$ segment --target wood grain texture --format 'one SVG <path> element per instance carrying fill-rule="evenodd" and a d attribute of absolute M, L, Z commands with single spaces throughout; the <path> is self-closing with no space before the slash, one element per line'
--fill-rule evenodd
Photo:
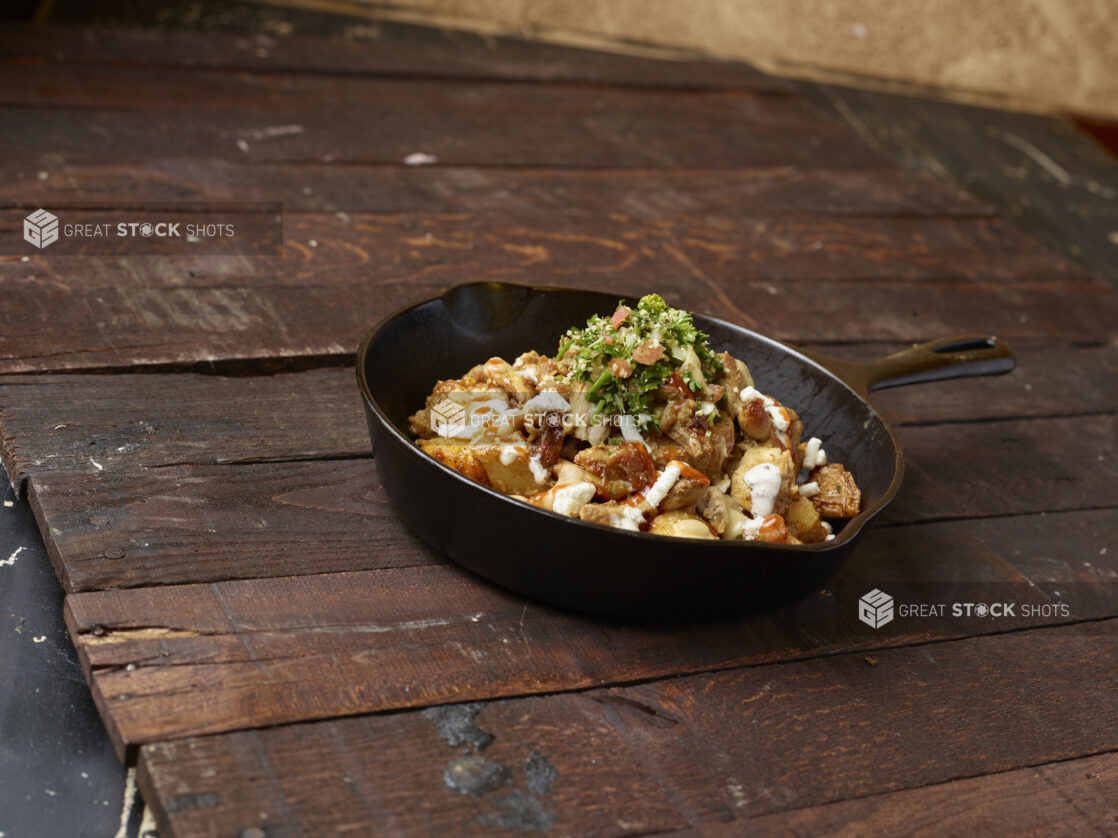
<path fill-rule="evenodd" d="M 613 624 L 560 611 L 510 595 L 450 565 L 74 594 L 67 598 L 67 622 L 115 742 L 122 753 L 134 744 L 192 735 L 440 703 L 587 688 L 607 684 L 891 646 L 1114 615 L 1118 568 L 1104 546 L 1115 537 L 1113 515 L 1098 512 L 1007 518 L 873 530 L 824 597 L 815 597 L 773 616 L 689 627 L 660 627 Z M 875 631 L 857 621 L 857 599 L 875 586 L 885 588 L 901 602 L 1008 601 L 1050 606 L 1045 611 L 996 621 L 951 616 L 905 617 Z M 1091 557 L 1089 562 L 1058 563 L 1069 555 Z"/>
<path fill-rule="evenodd" d="M 216 467 L 170 467 L 126 471 L 99 479 L 86 471 L 35 475 L 29 499 L 47 535 L 49 555 L 64 589 L 70 591 L 359 570 L 437 563 L 443 560 L 408 530 L 386 497 L 371 459 L 356 459 Z"/>
<path fill-rule="evenodd" d="M 578 82 L 686 89 L 744 89 L 779 95 L 796 92 L 795 82 L 762 73 L 745 63 L 701 60 L 667 61 L 503 39 L 431 43 L 384 40 L 359 41 L 307 36 L 275 37 L 261 33 L 249 36 L 223 32 L 168 29 L 157 32 L 126 28 L 82 28 L 54 25 L 8 23 L 0 33 L 0 53 L 7 62 L 72 65 L 77 64 L 122 64 L 186 69 L 207 68 L 275 73 L 294 72 L 317 74 L 420 77 L 470 80 L 483 79 L 552 82 Z"/>
<path fill-rule="evenodd" d="M 1118 712 L 1107 675 L 1112 669 L 1114 626 L 1112 622 L 993 636 L 875 653 L 872 667 L 861 654 L 700 675 L 637 686 L 458 707 L 450 717 L 419 712 L 290 726 L 149 745 L 141 751 L 141 786 L 172 835 L 224 834 L 255 826 L 279 836 L 341 829 L 389 834 L 498 834 L 497 823 L 582 835 L 623 835 L 665 831 L 704 823 L 738 821 L 790 810 L 1118 749 Z M 448 786 L 443 774 L 461 778 L 463 757 L 478 757 L 495 766 L 473 795 Z M 405 760 L 384 760 L 384 753 L 408 754 Z"/>
<path fill-rule="evenodd" d="M 215 72 L 126 74 L 114 82 L 102 69 L 83 73 L 84 83 L 62 75 L 57 86 L 41 86 L 21 94 L 18 73 L 0 66 L 0 144 L 13 166 L 90 165 L 141 157 L 191 157 L 259 163 L 326 162 L 402 165 L 408 155 L 422 151 L 449 165 L 648 168 L 798 165 L 834 168 L 886 168 L 892 164 L 849 131 L 796 99 L 711 92 L 684 94 L 666 91 L 507 83 L 448 85 L 426 81 L 318 80 L 312 77 L 238 76 Z M 170 90 L 143 82 L 164 75 Z M 132 76 L 138 88 L 130 95 L 126 78 Z"/>
<path fill-rule="evenodd" d="M 1067 288 L 1108 288 L 997 219 L 775 215 L 744 214 L 723 206 L 700 207 L 662 195 L 652 209 L 647 195 L 632 202 L 639 215 L 628 215 L 625 199 L 604 219 L 597 208 L 495 209 L 476 199 L 471 213 L 285 214 L 283 257 L 252 251 L 227 257 L 181 256 L 158 260 L 134 255 L 126 264 L 136 269 L 120 274 L 126 239 L 88 240 L 83 255 L 93 257 L 89 277 L 91 291 L 110 283 L 120 289 L 211 286 L 217 277 L 233 287 L 259 275 L 259 285 L 343 285 L 361 282 L 391 287 L 406 282 L 449 285 L 480 274 L 540 284 L 574 282 L 582 278 L 632 284 L 642 277 L 646 287 L 672 287 L 699 277 L 731 287 L 738 281 L 907 280 L 1055 281 L 1072 279 Z M 6 266 L 2 280 L 35 280 L 41 293 L 55 286 L 72 291 L 72 278 L 64 273 L 71 260 L 47 254 Z M 136 211 L 55 207 L 65 224 L 134 221 Z M 0 211 L 0 234 L 21 234 L 24 210 Z"/>
<path fill-rule="evenodd" d="M 763 816 L 747 821 L 750 836 L 812 835 L 817 836 L 892 835 L 912 838 L 949 835 L 1002 834 L 1040 838 L 1056 834 L 1107 835 L 1114 833 L 1118 819 L 1118 756 L 1113 753 L 1035 766 L 994 774 Z M 743 823 L 710 823 L 669 835 L 715 838 L 740 834 Z"/>
<path fill-rule="evenodd" d="M 483 210 L 495 214 L 549 211 L 564 216 L 592 216 L 599 222 L 621 212 L 636 220 L 688 217 L 695 219 L 759 215 L 965 217 L 991 217 L 991 207 L 930 177 L 897 169 L 835 170 L 787 166 L 762 169 L 654 169 L 568 170 L 433 166 L 410 167 L 315 164 L 289 165 L 172 158 L 131 163 L 116 161 L 100 165 L 13 169 L 0 188 L 0 204 L 25 205 L 50 200 L 54 205 L 78 202 L 113 206 L 159 202 L 281 201 L 288 213 L 423 213 L 429 216 Z"/>
<path fill-rule="evenodd" d="M 368 329 L 393 310 L 446 289 L 450 279 L 532 280 L 612 292 L 620 296 L 640 296 L 655 287 L 679 307 L 704 310 L 791 343 L 931 340 L 954 334 L 994 334 L 1011 342 L 1016 339 L 1096 342 L 1109 340 L 1118 300 L 1096 281 L 1019 280 L 1011 283 L 941 280 L 902 282 L 881 278 L 862 281 L 737 279 L 716 282 L 678 251 L 679 270 L 643 272 L 632 268 L 622 277 L 577 270 L 553 277 L 529 268 L 532 246 L 509 271 L 488 271 L 447 263 L 439 253 L 430 253 L 428 266 L 403 273 L 398 282 L 290 286 L 262 284 L 259 279 L 217 278 L 204 287 L 87 287 L 77 292 L 30 279 L 0 316 L 0 373 L 109 369 L 127 371 L 146 366 L 187 366 L 226 361 L 340 359 L 351 355 Z"/>
<path fill-rule="evenodd" d="M 803 91 L 858 131 L 869 142 L 913 170 L 927 172 L 954 183 L 996 206 L 1001 214 L 1054 250 L 1090 268 L 1096 275 L 1118 283 L 1118 268 L 1110 235 L 1118 226 L 1118 160 L 1067 118 L 981 108 L 953 102 L 865 91 L 829 85 L 804 85 Z"/>
<path fill-rule="evenodd" d="M 19 483 L 25 475 L 55 468 L 82 469 L 92 476 L 125 468 L 143 468 L 188 463 L 224 463 L 316 459 L 369 454 L 370 446 L 353 369 L 320 369 L 296 374 L 241 378 L 195 375 L 67 376 L 8 377 L 0 385 L 0 451 L 11 482 Z"/>

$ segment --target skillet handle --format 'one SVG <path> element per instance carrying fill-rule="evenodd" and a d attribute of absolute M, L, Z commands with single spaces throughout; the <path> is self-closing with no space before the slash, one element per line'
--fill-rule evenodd
<path fill-rule="evenodd" d="M 816 357 L 817 360 L 856 389 L 864 393 L 898 386 L 958 378 L 998 375 L 1010 372 L 1015 368 L 1015 356 L 1009 346 L 999 339 L 991 336 L 957 336 L 917 345 L 892 355 L 869 362 L 859 363 Z"/>

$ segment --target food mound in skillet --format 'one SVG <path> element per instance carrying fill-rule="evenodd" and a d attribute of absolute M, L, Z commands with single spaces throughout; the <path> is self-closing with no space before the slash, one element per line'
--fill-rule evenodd
<path fill-rule="evenodd" d="M 493 357 L 456 380 L 438 381 L 422 409 L 409 419 L 421 450 L 476 482 L 546 510 L 602 525 L 669 536 L 806 544 L 834 539 L 829 519 L 847 519 L 860 512 L 860 489 L 843 465 L 829 462 L 819 438 L 801 442 L 804 426 L 792 409 L 756 389 L 746 364 L 724 352 L 715 355 L 687 312 L 670 308 L 659 295 L 648 295 L 634 309 L 621 304 L 610 317 L 594 315 L 582 329 L 572 328 L 562 337 L 554 359 L 529 351 L 511 363 Z"/>

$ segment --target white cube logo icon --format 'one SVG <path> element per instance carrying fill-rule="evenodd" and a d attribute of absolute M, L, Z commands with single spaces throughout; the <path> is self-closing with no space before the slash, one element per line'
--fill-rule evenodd
<path fill-rule="evenodd" d="M 24 237 L 27 242 L 40 249 L 44 248 L 55 242 L 59 238 L 58 228 L 59 224 L 56 216 L 43 209 L 39 209 L 25 218 L 24 223 Z"/>
<path fill-rule="evenodd" d="M 891 596 L 878 589 L 874 589 L 862 597 L 859 601 L 858 615 L 861 621 L 876 629 L 892 621 L 894 614 L 894 601 Z"/>
<path fill-rule="evenodd" d="M 431 425 L 438 435 L 446 438 L 458 436 L 466 427 L 466 411 L 463 405 L 448 398 L 441 401 L 430 410 L 430 417 Z"/>

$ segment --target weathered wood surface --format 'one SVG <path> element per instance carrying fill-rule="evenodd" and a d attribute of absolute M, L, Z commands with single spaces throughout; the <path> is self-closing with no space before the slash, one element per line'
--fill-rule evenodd
<path fill-rule="evenodd" d="M 619 212 L 641 222 L 682 217 L 695 219 L 790 214 L 844 218 L 852 216 L 959 217 L 992 217 L 991 207 L 929 177 L 897 169 L 839 170 L 782 166 L 763 169 L 651 169 L 569 170 L 436 166 L 409 167 L 314 164 L 282 165 L 181 158 L 144 159 L 142 163 L 114 161 L 102 165 L 12 169 L 0 189 L 0 205 L 54 202 L 115 206 L 161 202 L 282 201 L 287 213 L 423 213 L 429 216 L 483 210 L 495 213 L 553 213 L 552 224 L 569 217 L 592 217 L 600 222 Z"/>
<path fill-rule="evenodd" d="M 713 206 L 709 212 L 684 213 L 665 204 L 655 216 L 645 208 L 640 218 L 629 216 L 618 205 L 607 219 L 587 212 L 501 211 L 477 205 L 471 213 L 425 214 L 287 214 L 284 219 L 285 252 L 282 257 L 251 251 L 240 257 L 197 256 L 156 261 L 144 270 L 145 259 L 134 257 L 127 262 L 138 269 L 120 275 L 119 254 L 104 248 L 119 245 L 120 238 L 89 242 L 85 255 L 107 254 L 91 268 L 106 264 L 113 272 L 90 275 L 92 290 L 110 283 L 122 291 L 141 288 L 208 286 L 218 277 L 231 286 L 256 283 L 262 285 L 342 285 L 360 282 L 381 287 L 409 283 L 448 285 L 474 275 L 533 280 L 538 284 L 578 274 L 625 285 L 640 273 L 648 284 L 675 286 L 698 275 L 726 284 L 741 280 L 982 280 L 993 284 L 1069 280 L 1069 288 L 1108 288 L 998 220 L 891 216 L 847 217 L 743 214 Z M 23 279 L 72 289 L 66 270 L 72 259 L 46 253 L 33 260 L 13 262 L 5 271 L 5 281 Z M 115 223 L 135 217 L 135 212 L 56 208 L 66 223 Z M 21 230 L 24 210 L 0 211 L 3 232 Z"/>
<path fill-rule="evenodd" d="M 224 107 L 207 107 L 204 99 L 225 89 L 225 78 L 216 73 L 209 90 L 194 92 L 196 106 L 187 111 L 169 107 L 157 121 L 121 88 L 119 102 L 107 97 L 97 109 L 84 108 L 75 94 L 72 107 L 63 107 L 64 98 L 40 106 L 24 104 L 15 80 L 5 97 L 17 103 L 0 106 L 0 142 L 10 166 L 50 168 L 50 163 L 93 165 L 130 159 L 137 150 L 144 157 L 203 157 L 227 161 L 401 164 L 413 153 L 433 154 L 442 164 L 614 168 L 816 165 L 825 159 L 829 168 L 883 168 L 890 163 L 843 128 L 817 115 L 797 100 L 732 93 L 685 94 L 509 83 L 448 86 L 433 82 L 361 81 L 359 86 L 377 91 L 364 102 L 327 101 L 296 95 L 282 108 L 255 110 L 248 106 L 262 91 L 228 99 Z M 148 99 L 157 107 L 171 104 L 166 92 L 151 88 Z"/>
<path fill-rule="evenodd" d="M 387 834 L 498 834 L 499 825 L 582 835 L 646 834 L 713 822 L 741 821 L 753 817 L 1110 751 L 1118 747 L 1118 709 L 1113 694 L 1114 621 L 1096 624 L 1007 634 L 877 652 L 871 664 L 862 653 L 682 678 L 634 686 L 422 712 L 284 727 L 149 745 L 141 751 L 141 786 L 174 834 L 236 834 L 240 829 L 266 828 L 269 835 L 347 831 Z M 1031 718 L 1026 730 L 1020 722 L 1021 711 Z"/>
<path fill-rule="evenodd" d="M 1109 512 L 1090 512 L 992 519 L 873 530 L 825 597 L 816 597 L 774 616 L 684 628 L 619 625 L 569 614 L 508 594 L 452 566 L 418 567 L 78 594 L 67 598 L 67 621 L 118 748 L 170 738 L 447 702 L 569 690 L 692 672 L 760 664 L 1033 626 L 1114 616 L 1118 607 L 1118 565 L 1106 548 L 1117 533 Z M 857 598 L 874 587 L 884 587 L 901 602 L 1006 601 L 1051 605 L 1048 611 L 992 621 L 951 617 L 901 618 L 875 632 L 856 621 Z"/>
<path fill-rule="evenodd" d="M 953 102 L 858 90 L 830 85 L 805 85 L 803 90 L 861 134 L 871 144 L 914 170 L 927 172 L 958 185 L 995 206 L 1001 214 L 1060 254 L 1064 254 L 1114 283 L 1118 278 L 1112 234 L 1118 227 L 1118 160 L 1067 118 L 981 108 Z"/>
<path fill-rule="evenodd" d="M 833 124 L 782 83 L 735 65 L 676 65 L 499 43 L 496 50 L 328 44 L 294 38 L 0 31 L 0 146 L 12 176 L 0 185 L 0 232 L 17 235 L 26 203 L 137 208 L 154 201 L 284 200 L 289 247 L 284 257 L 167 259 L 127 257 L 8 256 L 0 262 L 0 372 L 147 370 L 145 375 L 8 376 L 0 379 L 0 454 L 11 478 L 26 481 L 58 575 L 70 591 L 66 616 L 107 724 L 122 754 L 142 745 L 141 782 L 170 834 L 323 834 L 331 831 L 472 834 L 490 824 L 604 835 L 695 829 L 734 834 L 743 817 L 772 832 L 852 823 L 888 831 L 903 806 L 955 802 L 960 829 L 1067 794 L 1087 828 L 1106 809 L 1059 767 L 1048 767 L 1055 794 L 1024 767 L 1081 758 L 1117 748 L 1112 680 L 1118 576 L 1114 555 L 1115 296 L 1106 285 L 991 215 L 989 207 L 953 189 L 896 169 L 864 124 Z M 456 282 L 481 278 L 557 283 L 638 295 L 655 287 L 676 303 L 842 356 L 868 358 L 910 342 L 964 332 L 995 333 L 1018 348 L 1021 371 L 1004 379 L 946 383 L 879 394 L 909 458 L 906 487 L 827 593 L 767 618 L 671 629 L 606 624 L 523 601 L 446 564 L 397 521 L 377 480 L 351 369 L 312 369 L 349 363 L 360 336 L 378 317 Z M 419 708 L 477 699 L 485 708 L 440 710 L 469 738 L 471 713 L 498 738 L 483 753 L 498 791 L 474 796 L 447 787 L 443 771 L 462 749 L 445 745 Z M 875 631 L 856 621 L 857 597 L 878 586 L 902 602 L 1009 600 L 1048 608 L 1010 619 L 902 617 Z M 996 124 L 1004 145 L 1061 181 L 1008 122 Z M 1076 195 L 1098 166 L 1056 161 Z M 215 373 L 290 373 L 246 378 L 181 373 L 210 363 Z M 417 150 L 438 156 L 437 167 L 401 166 Z M 1073 231 L 1066 224 L 1045 241 L 1056 251 Z"/>
<path fill-rule="evenodd" d="M 353 368 L 310 370 L 302 373 L 240 378 L 202 375 L 24 376 L 4 378 L 0 388 L 0 450 L 10 480 L 16 484 L 27 475 L 56 468 L 87 469 L 92 476 L 120 469 L 205 463 L 220 464 L 319 459 L 370 454 L 370 445 Z"/>
<path fill-rule="evenodd" d="M 916 836 L 997 834 L 1043 838 L 1056 834 L 1109 835 L 1117 831 L 1118 811 L 1113 801 L 1118 798 L 1118 754 L 1109 754 L 1022 768 L 1005 772 L 768 815 L 748 820 L 750 836 L 825 835 L 869 835 Z M 672 835 L 717 838 L 739 835 L 743 824 L 732 822 L 712 822 Z"/>
<path fill-rule="evenodd" d="M 54 63 L 69 67 L 78 64 L 139 65 L 185 69 L 207 68 L 275 73 L 295 72 L 319 74 L 419 77 L 471 80 L 483 79 L 552 82 L 578 82 L 686 89 L 744 89 L 773 94 L 797 93 L 795 82 L 763 73 L 744 63 L 695 60 L 681 62 L 612 54 L 493 38 L 487 43 L 458 40 L 451 49 L 447 43 L 399 42 L 389 40 L 355 41 L 301 35 L 296 38 L 169 29 L 158 32 L 124 28 L 85 28 L 7 23 L 0 33 L 0 57 L 6 65 L 42 67 Z"/>

